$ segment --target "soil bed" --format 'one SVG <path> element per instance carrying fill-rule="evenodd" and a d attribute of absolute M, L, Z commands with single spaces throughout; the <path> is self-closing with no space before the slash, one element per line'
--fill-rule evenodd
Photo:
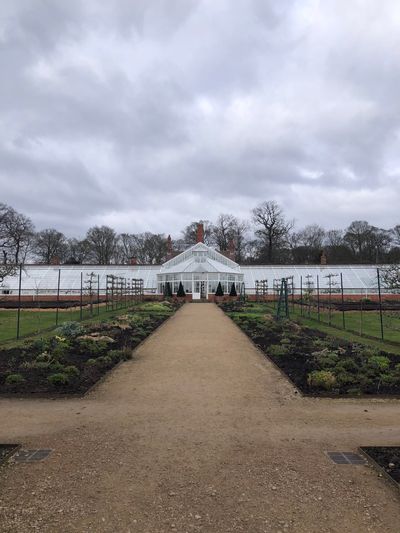
<path fill-rule="evenodd" d="M 27 341 L 15 347 L 7 349 L 0 349 L 0 394 L 24 396 L 28 395 L 59 396 L 82 394 L 95 384 L 102 376 L 117 364 L 132 357 L 132 350 L 163 322 L 175 312 L 179 304 L 166 303 L 142 304 L 139 312 L 127 310 L 126 314 L 117 316 L 110 320 L 86 325 L 76 322 L 65 323 L 56 330 L 54 336 Z"/>
<path fill-rule="evenodd" d="M 368 456 L 380 467 L 381 467 L 390 478 L 397 483 L 397 484 L 400 489 L 400 446 L 390 446 L 386 447 L 382 446 L 376 446 L 372 447 L 365 447 L 359 448 Z"/>
<path fill-rule="evenodd" d="M 387 396 L 400 396 L 400 356 L 360 344 L 341 340 L 316 330 L 302 326 L 290 320 L 275 320 L 272 315 L 252 304 L 233 304 L 227 303 L 220 306 L 253 341 L 291 380 L 303 393 L 320 396 L 358 396 L 362 395 Z"/>

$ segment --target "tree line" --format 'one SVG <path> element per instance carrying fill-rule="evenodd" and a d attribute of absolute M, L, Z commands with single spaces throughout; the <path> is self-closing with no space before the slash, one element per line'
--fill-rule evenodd
<path fill-rule="evenodd" d="M 294 221 L 286 217 L 282 208 L 274 201 L 264 201 L 252 210 L 250 220 L 242 220 L 231 214 L 220 214 L 214 222 L 206 220 L 194 221 L 182 229 L 180 237 L 173 240 L 173 251 L 182 251 L 196 242 L 197 223 L 201 222 L 204 226 L 204 243 L 222 251 L 234 250 L 234 259 L 241 264 L 316 264 L 320 262 L 322 252 L 326 255 L 329 264 L 357 263 L 384 263 L 391 264 L 400 262 L 400 224 L 388 229 L 379 228 L 361 220 L 355 220 L 345 229 L 326 229 L 315 223 L 296 231 Z M 167 235 L 148 232 L 140 233 L 118 233 L 112 228 L 104 225 L 89 228 L 84 239 L 68 238 L 54 227 L 36 231 L 33 223 L 28 217 L 5 204 L 0 204 L 0 262 L 3 274 L 12 265 L 29 262 L 49 264 L 57 257 L 63 264 L 128 264 L 133 256 L 139 264 L 161 264 L 169 257 Z"/>

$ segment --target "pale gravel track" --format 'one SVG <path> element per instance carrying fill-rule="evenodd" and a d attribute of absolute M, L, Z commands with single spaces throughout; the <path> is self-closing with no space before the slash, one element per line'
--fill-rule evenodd
<path fill-rule="evenodd" d="M 20 442 L 26 447 L 54 448 L 53 456 L 39 464 L 6 466 L 0 473 L 0 532 L 124 532 L 157 533 L 174 531 L 219 533 L 239 531 L 248 533 L 290 531 L 298 533 L 327 532 L 400 532 L 400 494 L 371 467 L 333 465 L 324 454 L 326 450 L 355 450 L 359 445 L 400 444 L 400 400 L 322 400 L 300 397 L 290 384 L 214 304 L 186 304 L 136 351 L 134 360 L 122 364 L 85 398 L 64 400 L 0 400 L 0 442 Z"/>

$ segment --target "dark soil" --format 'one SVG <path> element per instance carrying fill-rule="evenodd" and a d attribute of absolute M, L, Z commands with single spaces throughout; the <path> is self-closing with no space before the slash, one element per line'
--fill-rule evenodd
<path fill-rule="evenodd" d="M 396 446 L 382 447 L 376 446 L 378 447 L 362 447 L 361 449 L 375 461 L 379 466 L 383 468 L 388 475 L 395 481 L 400 484 L 400 446 Z"/>

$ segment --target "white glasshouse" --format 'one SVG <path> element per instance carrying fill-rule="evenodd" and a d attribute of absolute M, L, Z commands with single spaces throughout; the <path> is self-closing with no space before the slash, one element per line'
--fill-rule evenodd
<path fill-rule="evenodd" d="M 179 281 L 182 283 L 187 294 L 191 294 L 193 299 L 205 298 L 214 294 L 220 281 L 226 295 L 234 282 L 238 293 L 245 288 L 246 294 L 255 294 L 257 281 L 265 280 L 270 292 L 278 279 L 293 277 L 294 292 L 298 292 L 301 284 L 304 288 L 307 283 L 315 287 L 317 282 L 322 291 L 328 288 L 330 274 L 334 285 L 338 285 L 342 274 L 344 291 L 348 294 L 359 294 L 367 296 L 377 292 L 377 265 L 240 265 L 200 241 L 162 265 L 26 265 L 22 267 L 21 287 L 23 295 L 50 295 L 56 293 L 59 279 L 60 291 L 64 296 L 78 294 L 81 284 L 81 273 L 84 282 L 92 274 L 98 279 L 101 294 L 105 292 L 107 275 L 112 275 L 129 280 L 133 278 L 143 280 L 144 294 L 163 294 L 165 283 L 169 282 L 174 293 L 178 291 Z M 17 295 L 19 287 L 19 275 L 6 277 L 0 284 L 0 292 L 4 295 Z"/>

